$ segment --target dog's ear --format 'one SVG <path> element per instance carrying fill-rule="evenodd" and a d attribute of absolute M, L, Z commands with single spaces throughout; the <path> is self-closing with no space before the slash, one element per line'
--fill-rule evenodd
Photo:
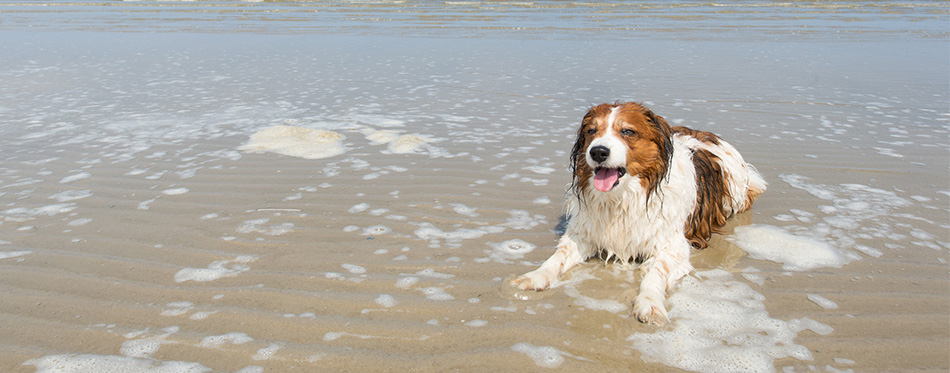
<path fill-rule="evenodd" d="M 591 122 L 593 117 L 593 107 L 585 114 L 577 131 L 576 138 L 570 156 L 570 169 L 572 176 L 572 181 L 571 188 L 578 197 L 582 191 L 582 186 L 578 185 L 579 179 L 579 168 L 584 168 L 578 163 L 585 159 L 586 131 L 587 128 Z"/>
<path fill-rule="evenodd" d="M 650 110 L 645 108 L 644 114 L 647 118 L 657 134 L 656 144 L 658 148 L 658 154 L 656 174 L 649 178 L 651 181 L 648 188 L 649 192 L 647 201 L 656 193 L 662 180 L 668 177 L 670 165 L 673 155 L 673 146 L 672 142 L 673 132 L 671 128 L 664 118 L 655 114 Z"/>
<path fill-rule="evenodd" d="M 661 116 L 657 115 L 647 108 L 645 114 L 650 121 L 652 125 L 662 132 L 669 133 L 671 132 L 671 128 L 665 119 Z"/>
<path fill-rule="evenodd" d="M 586 143 L 586 129 L 591 121 L 592 115 L 592 111 L 588 111 L 585 115 L 577 131 L 575 142 L 570 155 L 570 159 L 572 171 L 576 170 L 578 161 L 584 158 L 584 146 Z"/>

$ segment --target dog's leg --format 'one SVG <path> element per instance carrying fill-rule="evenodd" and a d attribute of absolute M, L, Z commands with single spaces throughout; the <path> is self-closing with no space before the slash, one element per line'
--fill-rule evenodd
<path fill-rule="evenodd" d="M 678 280 L 693 269 L 689 261 L 689 243 L 684 237 L 680 240 L 676 240 L 666 248 L 658 250 L 654 257 L 650 259 L 641 266 L 644 276 L 641 282 L 639 293 L 634 302 L 633 311 L 639 321 L 659 325 L 663 325 L 669 321 L 665 305 L 666 292 L 672 289 Z"/>
<path fill-rule="evenodd" d="M 511 285 L 515 286 L 523 290 L 535 290 L 540 291 L 546 289 L 557 279 L 558 275 L 565 272 L 577 264 L 585 260 L 586 256 L 580 253 L 581 249 L 575 241 L 566 233 L 561 239 L 555 253 L 549 258 L 537 269 L 520 276 L 512 281 Z"/>

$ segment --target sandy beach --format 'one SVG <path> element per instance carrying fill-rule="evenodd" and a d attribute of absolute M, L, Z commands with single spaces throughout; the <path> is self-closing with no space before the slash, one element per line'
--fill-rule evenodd
<path fill-rule="evenodd" d="M 146 2 L 0 5 L 0 236 L 0 371 L 213 371 L 246 372 L 323 371 L 930 371 L 950 371 L 950 162 L 950 59 L 947 4 L 874 3 L 702 4 L 689 3 L 593 4 L 551 2 L 295 3 L 206 2 L 169 4 Z M 551 254 L 563 227 L 569 153 L 580 118 L 591 105 L 619 100 L 640 101 L 673 123 L 716 133 L 737 147 L 770 184 L 751 210 L 733 218 L 706 250 L 693 250 L 693 271 L 668 298 L 671 326 L 643 325 L 630 315 L 640 278 L 635 266 L 591 260 L 568 273 L 548 292 L 517 292 L 507 281 L 536 267 Z"/>

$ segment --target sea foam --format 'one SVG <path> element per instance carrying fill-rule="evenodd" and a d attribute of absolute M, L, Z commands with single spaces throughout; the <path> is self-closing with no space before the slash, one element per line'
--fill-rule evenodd
<path fill-rule="evenodd" d="M 250 153 L 260 153 L 269 152 L 307 159 L 316 159 L 333 157 L 345 153 L 346 149 L 343 143 L 345 136 L 336 132 L 324 130 L 282 125 L 265 128 L 252 135 L 247 143 L 238 149 Z"/>
<path fill-rule="evenodd" d="M 774 360 L 787 358 L 810 361 L 814 358 L 805 346 L 794 344 L 798 332 L 808 329 L 824 336 L 832 331 L 830 327 L 807 318 L 784 321 L 770 317 L 763 304 L 764 296 L 751 289 L 746 283 L 735 280 L 731 274 L 723 270 L 716 270 L 697 272 L 695 277 L 685 277 L 669 300 L 671 305 L 670 316 L 673 321 L 672 330 L 663 330 L 653 333 L 639 333 L 629 336 L 627 340 L 633 342 L 633 347 L 641 352 L 643 360 L 691 371 L 717 372 L 758 371 L 774 371 Z"/>
<path fill-rule="evenodd" d="M 727 238 L 748 253 L 753 259 L 766 260 L 784 264 L 782 269 L 800 271 L 823 267 L 830 267 L 839 268 L 853 259 L 828 244 L 809 238 L 793 235 L 780 228 L 767 225 L 750 225 L 735 228 L 735 233 Z"/>
<path fill-rule="evenodd" d="M 211 281 L 223 278 L 236 276 L 251 269 L 247 264 L 256 260 L 258 256 L 247 255 L 239 256 L 232 260 L 222 260 L 213 262 L 206 268 L 186 268 L 181 270 L 174 275 L 175 282 L 184 282 L 188 281 L 203 282 Z"/>

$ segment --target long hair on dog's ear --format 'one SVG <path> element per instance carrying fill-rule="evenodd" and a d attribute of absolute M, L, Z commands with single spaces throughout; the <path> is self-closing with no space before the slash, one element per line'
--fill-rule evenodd
<path fill-rule="evenodd" d="M 587 186 L 580 184 L 586 183 L 586 179 L 581 177 L 582 174 L 589 171 L 589 167 L 586 162 L 581 162 L 585 157 L 585 152 L 586 136 L 585 131 L 593 116 L 593 107 L 585 115 L 577 132 L 575 143 L 570 154 L 570 170 L 572 174 L 572 181 L 569 188 L 572 192 L 579 200 L 583 200 L 581 196 Z"/>
<path fill-rule="evenodd" d="M 644 110 L 643 114 L 647 117 L 658 136 L 656 143 L 658 148 L 657 165 L 653 172 L 644 176 L 648 181 L 648 193 L 646 201 L 649 203 L 650 198 L 655 195 L 664 179 L 668 178 L 670 166 L 673 155 L 673 146 L 672 141 L 673 131 L 663 117 L 656 115 L 650 110 L 642 106 Z"/>

